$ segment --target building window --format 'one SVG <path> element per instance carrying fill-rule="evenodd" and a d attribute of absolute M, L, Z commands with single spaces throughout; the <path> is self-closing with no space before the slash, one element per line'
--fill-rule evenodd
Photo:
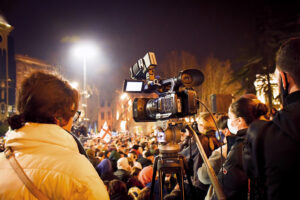
<path fill-rule="evenodd" d="M 103 99 L 101 102 L 101 107 L 104 107 L 105 105 L 105 101 Z"/>
<path fill-rule="evenodd" d="M 107 105 L 109 108 L 111 105 L 111 103 L 109 101 Z"/>
<path fill-rule="evenodd" d="M 104 120 L 104 112 L 101 112 L 101 120 Z"/>
<path fill-rule="evenodd" d="M 109 112 L 107 113 L 108 119 L 109 120 L 111 120 L 111 112 Z"/>
<path fill-rule="evenodd" d="M 3 89 L 1 92 L 1 99 L 5 100 L 4 99 L 5 97 L 5 93 Z"/>

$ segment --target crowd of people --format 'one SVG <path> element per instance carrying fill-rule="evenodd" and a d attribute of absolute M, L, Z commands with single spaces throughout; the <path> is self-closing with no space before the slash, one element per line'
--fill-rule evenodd
<path fill-rule="evenodd" d="M 154 199 L 160 199 L 160 193 L 164 194 L 162 199 L 182 199 L 183 192 L 178 180 L 178 174 L 164 174 L 163 179 L 163 191 L 160 191 L 159 178 L 154 172 L 154 161 L 156 157 L 161 155 L 160 148 L 161 144 L 154 133 L 140 135 L 132 133 L 114 136 L 107 142 L 98 137 L 85 138 L 76 136 L 71 131 L 74 116 L 78 107 L 78 92 L 71 87 L 69 83 L 59 76 L 42 72 L 35 72 L 22 83 L 17 106 L 20 113 L 7 119 L 11 128 L 2 141 L 0 159 L 0 199 L 30 199 L 34 196 L 39 199 L 78 199 L 149 200 L 152 186 Z M 276 59 L 277 65 L 275 73 L 282 91 L 283 109 L 277 112 L 269 111 L 268 107 L 252 94 L 246 94 L 237 99 L 229 106 L 228 113 L 199 113 L 193 127 L 206 154 L 226 199 L 296 199 L 298 184 L 294 184 L 290 181 L 300 179 L 299 162 L 300 128 L 297 123 L 300 119 L 299 113 L 300 99 L 300 38 L 293 38 L 284 43 L 278 51 Z M 181 141 L 178 145 L 178 155 L 183 156 L 187 162 L 187 168 L 186 175 L 191 175 L 191 185 L 184 175 L 184 199 L 218 199 L 220 194 L 212 185 L 208 167 L 203 161 L 196 142 L 187 130 L 181 133 Z M 24 180 L 24 173 L 28 180 Z"/>

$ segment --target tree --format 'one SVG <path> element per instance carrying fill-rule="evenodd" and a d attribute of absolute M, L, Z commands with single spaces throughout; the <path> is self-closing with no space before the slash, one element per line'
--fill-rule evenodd
<path fill-rule="evenodd" d="M 229 60 L 222 61 L 218 59 L 211 55 L 205 61 L 201 68 L 204 75 L 204 81 L 202 85 L 196 89 L 199 97 L 202 102 L 207 106 L 211 107 L 210 95 L 215 94 L 230 94 L 234 96 L 237 96 L 243 92 L 243 90 L 238 90 L 241 86 L 239 82 L 230 83 L 229 81 L 232 79 L 232 73 L 231 64 Z M 201 111 L 205 111 L 204 108 L 201 108 Z"/>
<path fill-rule="evenodd" d="M 298 19 L 296 7 L 292 4 L 281 4 L 274 2 L 270 2 L 264 5 L 258 5 L 260 9 L 256 9 L 254 29 L 253 33 L 250 33 L 249 39 L 250 43 L 246 48 L 245 47 L 236 61 L 240 67 L 234 73 L 231 82 L 241 82 L 241 89 L 246 89 L 248 92 L 255 93 L 255 89 L 253 83 L 256 78 L 256 74 L 266 75 L 266 81 L 263 87 L 267 95 L 267 103 L 271 109 L 273 105 L 272 101 L 273 97 L 269 74 L 273 72 L 275 68 L 275 54 L 282 42 L 288 38 L 300 34 L 299 29 Z"/>
<path fill-rule="evenodd" d="M 196 57 L 188 52 L 184 51 L 180 51 L 180 52 L 174 50 L 167 54 L 166 58 L 163 61 L 159 68 L 157 69 L 158 73 L 155 73 L 159 75 L 163 78 L 169 78 L 177 76 L 180 71 L 185 69 L 194 68 L 199 68 Z"/>

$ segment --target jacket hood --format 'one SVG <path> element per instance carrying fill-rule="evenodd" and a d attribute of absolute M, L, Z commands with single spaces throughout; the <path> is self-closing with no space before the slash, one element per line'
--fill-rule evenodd
<path fill-rule="evenodd" d="M 6 132 L 7 141 L 6 139 L 6 146 L 11 147 L 15 150 L 22 149 L 22 150 L 26 148 L 27 150 L 38 147 L 42 143 L 46 145 L 54 145 L 59 146 L 63 148 L 66 148 L 72 151 L 78 152 L 78 148 L 76 143 L 72 136 L 66 131 L 62 128 L 57 125 L 53 124 L 30 123 L 26 123 L 22 128 L 15 130 Z"/>
<path fill-rule="evenodd" d="M 113 171 L 111 163 L 109 159 L 105 159 L 101 161 L 96 168 L 97 172 L 101 175 L 99 176 L 103 176 L 103 175 L 108 173 L 112 174 Z"/>
<path fill-rule="evenodd" d="M 273 121 L 280 129 L 283 133 L 289 136 L 295 141 L 300 144 L 300 95 L 300 91 L 288 95 L 287 100 L 287 106 L 281 111 L 276 114 L 273 120 Z"/>

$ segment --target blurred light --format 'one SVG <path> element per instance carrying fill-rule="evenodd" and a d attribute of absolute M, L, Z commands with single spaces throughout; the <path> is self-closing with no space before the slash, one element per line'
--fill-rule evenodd
<path fill-rule="evenodd" d="M 77 89 L 78 89 L 79 84 L 77 83 L 79 82 L 71 82 L 70 84 L 72 88 Z"/>
<path fill-rule="evenodd" d="M 126 121 L 121 121 L 120 127 L 121 129 L 121 131 L 126 131 Z"/>
<path fill-rule="evenodd" d="M 191 120 L 192 124 L 194 121 L 193 117 Z"/>
<path fill-rule="evenodd" d="M 125 93 L 123 93 L 120 97 L 121 100 L 123 100 L 129 96 Z"/>
<path fill-rule="evenodd" d="M 74 47 L 73 52 L 76 57 L 81 57 L 90 58 L 96 56 L 98 53 L 98 49 L 94 42 L 86 41 L 85 42 L 81 42 L 76 44 Z"/>
<path fill-rule="evenodd" d="M 119 112 L 117 110 L 116 116 L 116 120 L 119 120 Z"/>
<path fill-rule="evenodd" d="M 132 106 L 132 100 L 129 100 L 128 103 L 129 106 Z"/>
<path fill-rule="evenodd" d="M 185 118 L 185 120 L 188 124 L 189 122 L 189 118 Z"/>

